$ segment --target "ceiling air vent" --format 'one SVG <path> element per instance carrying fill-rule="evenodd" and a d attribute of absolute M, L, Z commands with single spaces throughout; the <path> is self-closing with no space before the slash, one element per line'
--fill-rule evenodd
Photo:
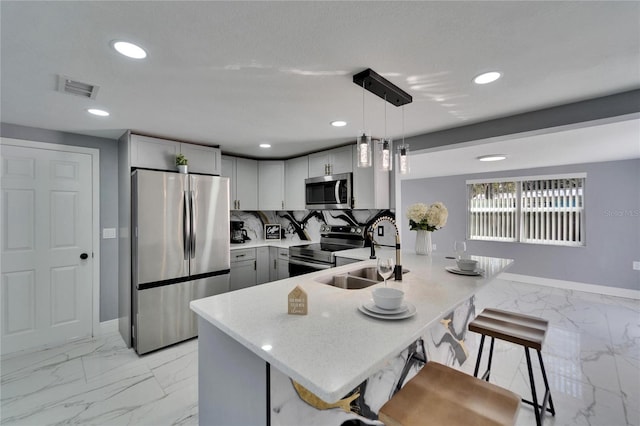
<path fill-rule="evenodd" d="M 67 76 L 59 75 L 58 78 L 58 91 L 64 93 L 88 98 L 95 99 L 99 86 L 81 82 L 74 80 Z"/>

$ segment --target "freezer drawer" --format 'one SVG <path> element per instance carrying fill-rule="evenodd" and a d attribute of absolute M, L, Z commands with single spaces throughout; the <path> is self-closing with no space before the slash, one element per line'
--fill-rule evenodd
<path fill-rule="evenodd" d="M 141 290 L 134 290 L 134 348 L 138 354 L 142 354 L 188 339 L 197 336 L 197 321 L 196 316 L 191 310 L 189 306 L 190 301 L 223 293 L 229 291 L 229 274 L 225 274 L 202 279 L 184 282 Z"/>

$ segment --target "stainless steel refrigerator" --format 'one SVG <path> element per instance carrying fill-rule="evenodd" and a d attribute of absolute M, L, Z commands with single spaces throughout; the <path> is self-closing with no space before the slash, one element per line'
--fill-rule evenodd
<path fill-rule="evenodd" d="M 189 301 L 229 291 L 230 264 L 229 179 L 215 176 L 193 175 L 137 169 L 132 175 L 132 344 L 139 355 L 197 336 L 197 320 L 189 306 Z"/>

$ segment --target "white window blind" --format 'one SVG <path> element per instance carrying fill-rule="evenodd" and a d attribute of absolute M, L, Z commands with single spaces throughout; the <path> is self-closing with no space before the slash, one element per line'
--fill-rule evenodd
<path fill-rule="evenodd" d="M 468 195 L 468 226 L 470 239 L 498 241 L 517 241 L 528 243 L 576 246 L 583 246 L 585 242 L 584 194 L 586 178 L 585 174 L 573 175 L 549 176 L 515 178 L 511 180 L 479 181 L 467 181 Z"/>
<path fill-rule="evenodd" d="M 469 220 L 470 238 L 500 241 L 516 241 L 517 207 L 517 182 L 493 182 L 477 183 L 469 185 L 470 198 L 469 203 Z"/>

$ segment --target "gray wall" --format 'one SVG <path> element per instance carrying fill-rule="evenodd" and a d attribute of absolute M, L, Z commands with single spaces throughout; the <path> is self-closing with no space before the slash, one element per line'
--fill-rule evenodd
<path fill-rule="evenodd" d="M 466 238 L 466 180 L 499 177 L 529 176 L 578 172 L 587 172 L 585 200 L 586 228 L 586 247 L 566 247 L 503 242 L 467 241 L 468 253 L 516 259 L 509 272 L 524 275 L 630 289 L 640 289 L 640 271 L 632 270 L 632 261 L 640 261 L 640 159 L 630 160 L 572 165 L 511 171 L 409 180 L 402 182 L 402 211 L 396 214 L 405 214 L 408 206 L 417 202 L 430 203 L 441 201 L 448 207 L 449 217 L 446 227 L 433 233 L 432 238 L 439 254 L 450 254 L 453 250 L 453 241 Z M 403 247 L 411 250 L 415 244 L 415 232 L 405 231 L 403 235 Z"/>
<path fill-rule="evenodd" d="M 116 140 L 81 135 L 2 123 L 0 127 L 0 133 L 1 137 L 85 147 L 100 149 L 100 231 L 104 228 L 118 228 L 118 146 Z M 118 239 L 100 239 L 100 322 L 118 318 Z"/>

